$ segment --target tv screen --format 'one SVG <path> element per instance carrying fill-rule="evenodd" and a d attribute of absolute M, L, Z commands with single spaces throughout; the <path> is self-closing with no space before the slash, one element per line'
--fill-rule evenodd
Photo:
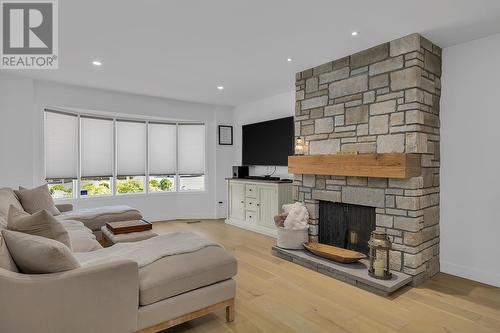
<path fill-rule="evenodd" d="M 268 121 L 250 124 L 242 126 L 242 165 L 288 166 L 288 156 L 294 155 L 294 117 L 287 117 Z"/>

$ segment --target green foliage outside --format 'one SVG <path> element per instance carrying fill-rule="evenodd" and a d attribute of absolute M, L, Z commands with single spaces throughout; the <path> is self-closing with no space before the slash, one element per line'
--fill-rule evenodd
<path fill-rule="evenodd" d="M 82 185 L 81 189 L 83 190 L 87 190 L 87 195 L 90 196 L 108 195 L 111 194 L 110 182 L 108 181 L 99 181 L 99 182 L 96 186 L 94 182 L 85 183 L 87 184 Z"/>
<path fill-rule="evenodd" d="M 111 195 L 111 188 L 110 181 L 91 181 L 81 185 L 81 190 L 86 190 L 88 196 Z M 116 189 L 117 193 L 140 193 L 144 192 L 143 180 L 127 179 L 121 179 L 123 180 L 118 180 Z M 169 178 L 164 178 L 160 180 L 156 179 L 150 179 L 149 184 L 149 192 L 171 191 L 173 188 L 173 183 Z M 68 188 L 61 184 L 54 184 L 56 185 L 51 185 L 49 190 L 51 195 L 54 196 L 57 192 L 59 193 L 58 198 L 63 193 L 65 198 L 73 198 L 72 188 Z"/>
<path fill-rule="evenodd" d="M 64 197 L 71 198 L 72 196 L 72 190 L 71 188 L 67 188 L 62 184 L 58 184 L 54 185 L 51 185 L 49 191 L 52 196 L 56 193 L 56 191 L 64 192 Z"/>
<path fill-rule="evenodd" d="M 149 184 L 150 192 L 169 191 L 172 189 L 172 182 L 171 180 L 167 178 L 163 178 L 160 182 L 156 179 L 150 179 Z"/>
<path fill-rule="evenodd" d="M 130 180 L 119 180 L 117 186 L 117 192 L 120 193 L 139 193 L 143 192 L 143 182 L 140 180 L 128 179 Z"/>

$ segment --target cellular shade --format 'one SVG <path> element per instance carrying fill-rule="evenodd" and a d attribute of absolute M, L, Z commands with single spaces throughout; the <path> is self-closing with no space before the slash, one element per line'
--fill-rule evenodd
<path fill-rule="evenodd" d="M 114 151 L 113 147 L 114 143 L 114 138 L 113 121 L 110 119 L 100 119 L 81 117 L 81 176 L 84 177 L 113 176 L 113 171 Z"/>
<path fill-rule="evenodd" d="M 201 124 L 179 124 L 178 131 L 179 131 L 178 136 L 179 141 L 178 146 L 178 160 L 179 174 L 205 174 L 205 125 Z"/>
<path fill-rule="evenodd" d="M 45 155 L 46 179 L 77 179 L 77 174 L 78 138 L 78 120 L 77 116 L 60 113 L 45 111 Z"/>
<path fill-rule="evenodd" d="M 176 139 L 177 133 L 176 124 L 170 124 L 150 123 L 148 128 L 149 138 L 149 175 L 171 175 L 176 173 L 176 167 L 177 141 Z"/>
<path fill-rule="evenodd" d="M 146 126 L 145 122 L 141 122 L 121 121 L 119 119 L 116 123 L 117 157 L 117 176 L 130 176 L 145 175 L 146 155 Z"/>

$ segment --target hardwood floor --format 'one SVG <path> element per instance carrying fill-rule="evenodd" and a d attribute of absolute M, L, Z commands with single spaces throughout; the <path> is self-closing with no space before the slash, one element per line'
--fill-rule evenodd
<path fill-rule="evenodd" d="M 239 332 L 298 332 L 302 333 L 315 332 L 472 332 L 500 332 L 500 289 L 441 273 L 418 288 L 407 287 L 388 298 L 381 297 L 283 260 L 271 255 L 271 247 L 276 241 L 272 238 L 224 224 L 222 220 L 188 220 L 158 222 L 154 224 L 154 232 L 161 233 L 183 230 L 194 231 L 222 244 L 238 259 L 238 274 L 235 278 L 237 286 L 235 322 L 225 323 L 225 312 L 221 311 L 189 322 L 165 331 L 169 333 L 178 332 Z"/>

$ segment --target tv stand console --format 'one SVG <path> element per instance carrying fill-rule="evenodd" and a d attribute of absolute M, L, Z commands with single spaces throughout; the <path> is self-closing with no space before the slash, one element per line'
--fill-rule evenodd
<path fill-rule="evenodd" d="M 262 176 L 247 176 L 243 179 L 256 180 L 262 180 L 275 181 L 279 181 L 281 180 L 280 177 Z"/>
<path fill-rule="evenodd" d="M 285 204 L 293 203 L 292 190 L 292 182 L 284 180 L 254 179 L 227 179 L 228 193 L 228 209 L 226 223 L 240 227 L 249 230 L 275 237 L 277 234 L 274 222 L 274 216 L 282 212 L 282 205 Z"/>

